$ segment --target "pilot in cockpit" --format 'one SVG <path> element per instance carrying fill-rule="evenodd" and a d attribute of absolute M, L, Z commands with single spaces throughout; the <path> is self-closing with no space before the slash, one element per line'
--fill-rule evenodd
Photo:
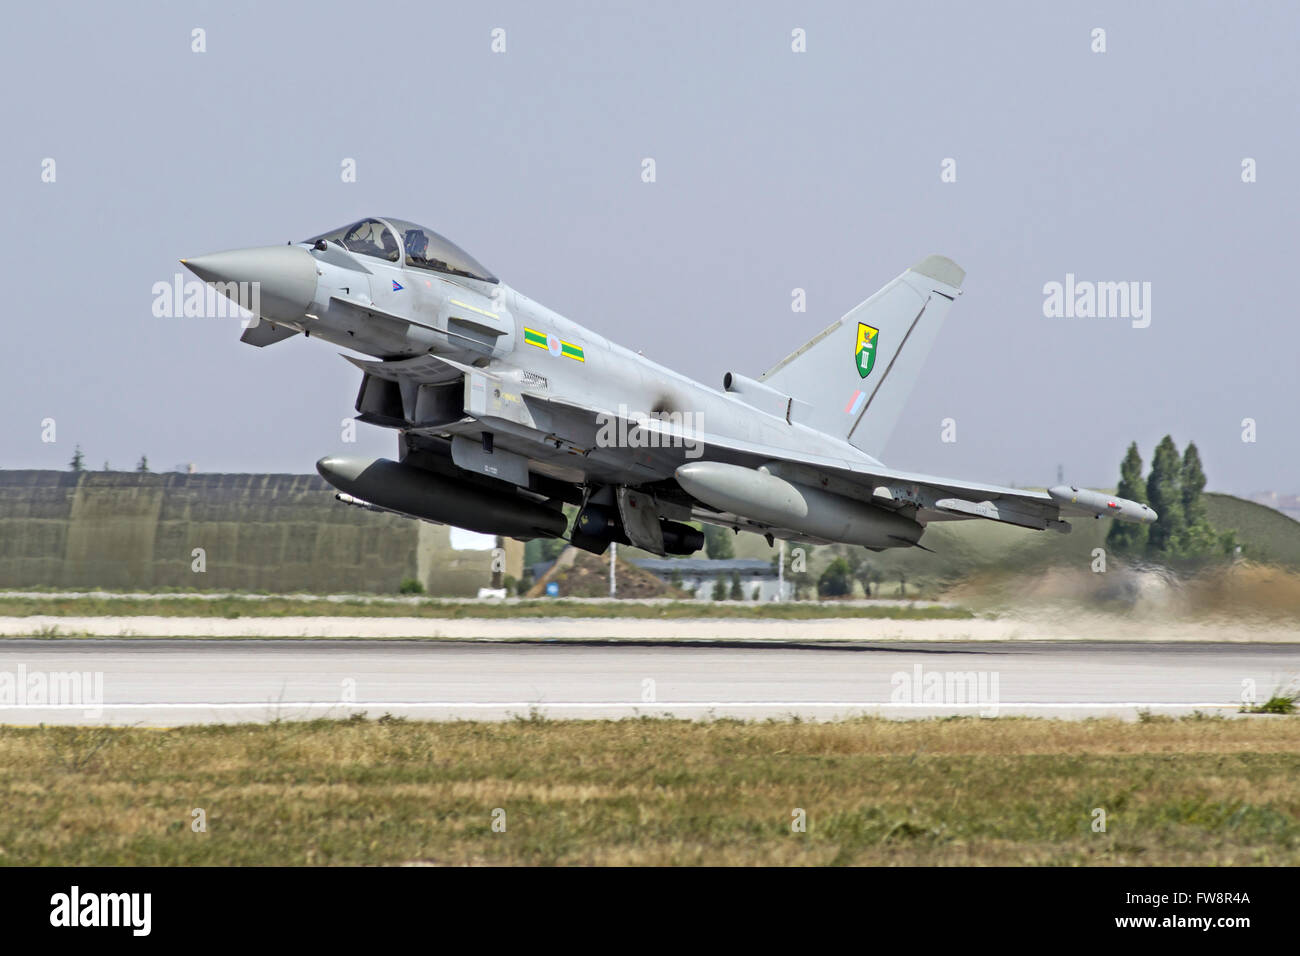
<path fill-rule="evenodd" d="M 407 264 L 425 264 L 428 245 L 428 238 L 422 229 L 410 229 L 404 232 L 404 241 L 406 249 Z"/>

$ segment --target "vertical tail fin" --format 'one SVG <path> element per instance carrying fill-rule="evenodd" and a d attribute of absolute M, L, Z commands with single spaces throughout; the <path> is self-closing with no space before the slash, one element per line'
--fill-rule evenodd
<path fill-rule="evenodd" d="M 868 454 L 878 457 L 897 421 L 952 302 L 960 292 L 965 273 L 958 265 L 943 256 L 928 256 L 762 375 L 759 381 L 794 399 L 790 420 L 845 439 Z"/>

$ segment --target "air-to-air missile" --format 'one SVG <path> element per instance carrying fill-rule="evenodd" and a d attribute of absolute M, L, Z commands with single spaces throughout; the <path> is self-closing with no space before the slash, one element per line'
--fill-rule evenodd
<path fill-rule="evenodd" d="M 762 468 L 756 469 L 719 462 L 699 461 L 685 464 L 677 468 L 675 476 L 679 484 L 691 495 L 711 507 L 773 527 L 828 540 L 856 544 L 875 549 L 912 546 L 918 542 L 924 530 L 922 525 L 906 517 L 873 505 L 779 478 Z"/>
<path fill-rule="evenodd" d="M 387 459 L 328 456 L 317 462 L 317 470 L 325 480 L 348 496 L 379 508 L 484 533 L 526 538 L 563 536 L 568 523 L 563 512 L 519 495 L 509 495 Z"/>
<path fill-rule="evenodd" d="M 1062 505 L 1074 505 L 1099 517 L 1104 516 L 1126 521 L 1146 524 L 1154 522 L 1158 517 L 1157 513 L 1148 506 L 1131 500 L 1073 486 L 1059 485 L 1048 489 L 1049 496 Z"/>

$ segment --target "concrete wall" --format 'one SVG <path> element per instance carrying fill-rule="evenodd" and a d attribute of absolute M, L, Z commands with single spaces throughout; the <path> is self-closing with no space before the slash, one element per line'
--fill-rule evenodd
<path fill-rule="evenodd" d="M 333 499 L 333 490 L 317 475 L 257 474 L 144 474 L 116 472 L 0 471 L 0 588 L 81 588 L 352 592 L 395 592 L 403 578 L 419 577 L 430 594 L 471 595 L 490 582 L 491 552 L 451 550 L 448 528 L 344 506 Z M 518 576 L 522 561 L 522 543 L 508 542 L 506 572 Z M 194 572 L 194 548 L 205 550 L 206 572 Z"/>

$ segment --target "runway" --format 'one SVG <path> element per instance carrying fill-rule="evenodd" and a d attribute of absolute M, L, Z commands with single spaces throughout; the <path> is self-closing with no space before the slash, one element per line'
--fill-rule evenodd
<path fill-rule="evenodd" d="M 1294 622 L 1241 620 L 1163 621 L 1109 614 L 1058 611 L 1042 615 L 923 619 L 859 618 L 780 619 L 674 618 L 526 616 L 494 618 L 370 617 L 321 615 L 206 617 L 106 615 L 74 616 L 35 615 L 0 618 L 0 636 L 66 637 L 337 638 L 493 640 L 578 640 L 787 642 L 968 641 L 1059 641 L 1300 643 L 1300 629 Z"/>
<path fill-rule="evenodd" d="M 11 640 L 0 643 L 0 722 L 11 724 L 102 724 L 155 726 L 390 714 L 414 719 L 613 718 L 644 716 L 829 719 L 866 714 L 903 718 L 956 714 L 1134 718 L 1142 711 L 1182 715 L 1196 710 L 1235 715 L 1244 691 L 1262 700 L 1300 677 L 1300 646 L 1248 644 L 902 642 L 829 647 L 780 644 L 733 646 L 616 643 L 554 644 L 451 643 L 447 642 L 138 640 Z"/>

